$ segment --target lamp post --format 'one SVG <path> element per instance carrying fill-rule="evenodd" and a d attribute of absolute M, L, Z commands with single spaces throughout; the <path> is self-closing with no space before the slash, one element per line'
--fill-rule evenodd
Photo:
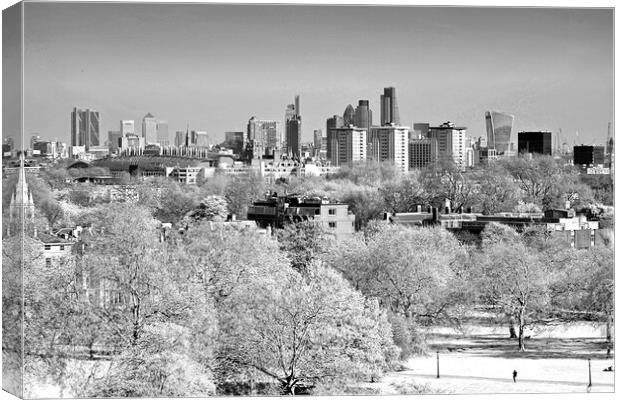
<path fill-rule="evenodd" d="M 588 359 L 588 364 L 589 376 L 589 380 L 588 389 L 587 387 L 588 392 L 589 392 L 592 386 L 591 371 L 591 361 L 589 357 Z"/>

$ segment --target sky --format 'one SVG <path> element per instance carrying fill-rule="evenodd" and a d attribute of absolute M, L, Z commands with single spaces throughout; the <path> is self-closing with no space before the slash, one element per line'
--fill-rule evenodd
<path fill-rule="evenodd" d="M 283 120 L 286 107 L 298 93 L 301 97 L 302 140 L 311 141 L 313 129 L 325 129 L 325 120 L 361 99 L 369 99 L 375 123 L 379 121 L 379 99 L 384 87 L 395 86 L 403 126 L 422 121 L 437 125 L 449 120 L 468 129 L 470 137 L 486 136 L 484 112 L 491 109 L 515 115 L 514 132 L 525 130 L 549 130 L 556 133 L 560 128 L 568 143 L 602 144 L 607 136 L 608 122 L 613 121 L 613 11 L 609 9 L 490 8 L 179 4 L 67 3 L 27 3 L 24 8 L 24 130 L 27 140 L 35 133 L 46 139 L 70 140 L 70 114 L 74 106 L 100 111 L 102 141 L 106 141 L 108 130 L 119 130 L 120 119 L 135 119 L 137 128 L 146 112 L 168 121 L 171 138 L 176 130 L 205 130 L 220 141 L 226 131 L 245 131 L 249 117 Z M 3 136 L 16 135 L 20 128 L 3 120 Z"/>

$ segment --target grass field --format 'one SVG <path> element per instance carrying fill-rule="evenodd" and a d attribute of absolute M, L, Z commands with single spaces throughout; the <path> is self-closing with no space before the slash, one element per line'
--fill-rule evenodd
<path fill-rule="evenodd" d="M 483 325 L 465 327 L 463 331 L 447 328 L 436 329 L 429 337 L 430 344 L 428 355 L 411 358 L 405 365 L 405 370 L 388 374 L 376 385 L 381 394 L 404 394 L 424 392 L 462 394 L 515 393 L 552 393 L 587 392 L 589 380 L 588 359 L 590 359 L 592 381 L 591 392 L 613 392 L 615 368 L 613 356 L 607 360 L 604 333 L 601 326 L 589 323 L 564 325 L 529 331 L 525 352 L 518 352 L 516 340 L 508 338 L 508 329 L 504 327 Z M 437 379 L 437 351 L 439 351 L 439 366 L 440 378 Z M 513 370 L 517 371 L 516 384 L 512 378 Z M 614 372 L 602 371 L 612 365 Z"/>

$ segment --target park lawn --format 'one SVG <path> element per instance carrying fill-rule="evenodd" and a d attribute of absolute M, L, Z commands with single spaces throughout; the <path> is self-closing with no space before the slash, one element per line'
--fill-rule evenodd
<path fill-rule="evenodd" d="M 427 355 L 413 357 L 404 364 L 405 370 L 388 374 L 376 385 L 380 394 L 402 394 L 423 392 L 463 394 L 502 393 L 556 393 L 587 392 L 589 379 L 588 372 L 588 359 L 591 358 L 592 392 L 614 392 L 614 372 L 604 372 L 605 368 L 612 366 L 615 372 L 614 357 L 607 359 L 604 332 L 598 324 L 580 323 L 535 329 L 528 332 L 531 338 L 526 341 L 526 352 L 518 352 L 516 340 L 508 339 L 507 327 L 475 326 L 466 327 L 461 331 L 449 328 L 436 329 L 428 335 L 429 347 Z M 439 366 L 440 378 L 437 379 L 437 351 L 439 351 Z M 517 371 L 516 384 L 512 378 L 513 370 Z"/>

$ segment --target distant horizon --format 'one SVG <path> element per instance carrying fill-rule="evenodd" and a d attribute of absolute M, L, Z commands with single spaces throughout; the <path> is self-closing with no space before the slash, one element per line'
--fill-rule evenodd
<path fill-rule="evenodd" d="M 413 123 L 439 125 L 448 121 L 467 128 L 468 137 L 486 137 L 485 112 L 493 110 L 515 115 L 512 142 L 519 131 L 552 131 L 554 143 L 559 129 L 568 144 L 605 144 L 608 122 L 613 123 L 613 9 L 424 7 L 408 6 L 333 6 L 225 4 L 25 3 L 24 143 L 28 144 L 33 134 L 70 144 L 70 115 L 73 107 L 94 109 L 100 112 L 100 143 L 105 144 L 109 131 L 118 131 L 121 120 L 135 120 L 137 132 L 141 132 L 141 120 L 148 113 L 168 122 L 171 142 L 176 131 L 194 130 L 207 131 L 217 144 L 223 140 L 226 131 L 245 131 L 250 117 L 283 121 L 286 107 L 300 94 L 303 142 L 312 141 L 314 129 L 325 131 L 326 118 L 342 114 L 349 103 L 355 107 L 360 99 L 369 100 L 375 126 L 380 118 L 379 97 L 385 87 L 395 86 L 402 125 L 412 127 Z M 3 137 L 12 136 L 19 142 L 18 129 L 5 117 L 3 121 Z"/>

